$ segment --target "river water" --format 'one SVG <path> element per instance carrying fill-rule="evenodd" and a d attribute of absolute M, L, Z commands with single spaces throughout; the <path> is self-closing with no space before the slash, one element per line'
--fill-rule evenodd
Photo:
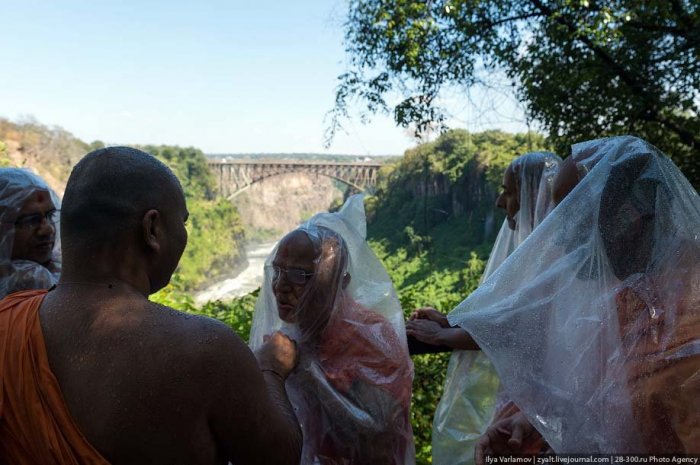
<path fill-rule="evenodd" d="M 201 305 L 207 301 L 216 300 L 228 300 L 245 295 L 259 287 L 263 281 L 264 267 L 265 260 L 271 252 L 276 244 L 276 242 L 265 242 L 267 243 L 249 244 L 245 246 L 245 251 L 248 262 L 247 267 L 235 275 L 232 271 L 232 277 L 223 279 L 198 293 L 194 297 L 196 305 Z"/>

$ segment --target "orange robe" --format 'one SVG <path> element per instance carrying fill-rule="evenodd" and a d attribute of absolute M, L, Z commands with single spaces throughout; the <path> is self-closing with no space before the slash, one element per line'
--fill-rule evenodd
<path fill-rule="evenodd" d="M 91 446 L 73 421 L 63 398 L 57 379 L 51 371 L 38 315 L 39 308 L 47 291 L 43 290 L 35 290 L 15 293 L 0 301 L 0 463 L 15 465 L 43 465 L 47 464 L 70 465 L 109 465 L 107 461 Z"/>
<path fill-rule="evenodd" d="M 683 270 L 674 282 L 664 286 L 662 295 L 672 296 L 664 302 L 654 292 L 659 286 L 652 281 L 641 287 L 652 290 L 647 300 L 635 286 L 621 288 L 616 295 L 616 300 L 622 343 L 621 347 L 627 373 L 626 383 L 630 396 L 633 417 L 647 453 L 673 453 L 700 454 L 700 303 L 697 299 L 697 290 L 688 282 L 693 273 Z"/>
<path fill-rule="evenodd" d="M 354 386 L 362 385 L 369 386 L 375 392 L 369 405 L 358 405 L 358 415 L 376 416 L 376 420 L 389 422 L 387 429 L 377 434 L 375 440 L 383 446 L 374 448 L 374 452 L 359 450 L 370 447 L 366 442 L 367 432 L 356 437 L 361 443 L 344 443 L 348 438 L 342 434 L 336 434 L 340 425 L 332 423 L 343 420 L 345 428 L 353 428 L 351 422 L 358 418 L 326 417 L 319 409 L 309 413 L 307 431 L 312 438 L 308 438 L 315 462 L 325 465 L 375 465 L 379 459 L 382 465 L 403 465 L 407 450 L 413 447 L 413 438 L 409 412 L 413 372 L 413 366 L 405 345 L 400 340 L 391 324 L 382 315 L 366 309 L 346 295 L 339 304 L 339 309 L 324 331 L 317 354 L 319 365 L 327 381 L 342 396 L 350 396 Z M 374 453 L 381 449 L 380 460 Z M 309 397 L 315 397 L 315 392 L 308 392 Z M 376 391 L 386 392 L 386 398 L 381 394 Z M 394 413 L 383 411 L 384 407 Z"/>

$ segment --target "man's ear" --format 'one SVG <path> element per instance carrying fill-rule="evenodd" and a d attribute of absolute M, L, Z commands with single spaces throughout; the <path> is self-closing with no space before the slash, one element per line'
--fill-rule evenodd
<path fill-rule="evenodd" d="M 159 211 L 155 209 L 150 209 L 144 215 L 142 221 L 142 231 L 144 242 L 149 249 L 156 253 L 160 251 L 160 243 L 162 239 L 163 229 L 161 216 Z"/>
<path fill-rule="evenodd" d="M 345 272 L 343 276 L 342 283 L 342 289 L 344 289 L 348 286 L 351 281 L 351 276 L 349 272 Z"/>

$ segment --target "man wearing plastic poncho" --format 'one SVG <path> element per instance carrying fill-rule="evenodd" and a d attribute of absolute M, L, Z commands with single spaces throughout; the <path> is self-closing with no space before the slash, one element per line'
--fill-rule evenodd
<path fill-rule="evenodd" d="M 57 236 L 56 225 L 60 205 L 56 195 L 41 178 L 26 169 L 14 168 L 0 168 L 0 299 L 15 291 L 30 289 L 47 289 L 56 283 L 60 272 L 60 243 Z"/>
<path fill-rule="evenodd" d="M 339 213 L 319 213 L 309 221 L 283 238 L 267 260 L 263 286 L 256 307 L 250 341 L 254 351 L 266 336 L 280 329 L 298 342 L 299 363 L 294 373 L 287 379 L 286 387 L 304 434 L 302 464 L 345 465 L 414 464 L 414 448 L 409 412 L 413 371 L 404 336 L 403 313 L 388 275 L 365 242 L 366 229 L 362 196 L 350 197 Z"/>
<path fill-rule="evenodd" d="M 472 335 L 495 366 L 507 392 L 556 453 L 700 453 L 700 336 L 700 198 L 676 166 L 653 146 L 635 137 L 618 137 L 587 143 L 585 149 L 599 161 L 549 216 L 485 283 L 449 315 L 449 322 L 460 325 Z M 482 454 L 507 452 L 507 424 L 489 434 L 479 448 Z"/>
<path fill-rule="evenodd" d="M 469 350 L 454 350 L 449 362 L 443 394 L 437 407 L 433 423 L 432 446 L 433 463 L 437 465 L 453 465 L 473 463 L 475 442 L 485 430 L 495 413 L 497 404 L 503 404 L 506 399 L 501 396 L 496 400 L 499 387 L 498 377 L 487 357 L 479 351 Z M 506 211 L 506 217 L 492 249 L 481 281 L 491 275 L 506 258 L 521 244 L 552 209 L 552 183 L 561 159 L 554 154 L 543 152 L 535 152 L 525 154 L 513 160 L 504 173 L 502 193 L 495 204 Z M 439 315 L 431 309 L 421 309 L 415 314 L 418 319 L 407 323 L 408 333 L 422 342 L 451 347 L 457 349 L 461 348 L 447 332 L 462 332 L 464 338 L 470 339 L 461 329 L 450 328 L 445 319 L 442 328 L 430 328 L 423 318 L 440 321 Z"/>

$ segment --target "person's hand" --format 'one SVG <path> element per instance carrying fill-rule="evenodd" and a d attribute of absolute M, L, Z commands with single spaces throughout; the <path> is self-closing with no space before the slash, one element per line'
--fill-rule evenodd
<path fill-rule="evenodd" d="M 446 315 L 431 307 L 423 307 L 415 309 L 409 317 L 409 321 L 417 320 L 421 319 L 433 321 L 439 325 L 444 328 L 449 328 L 450 326 Z"/>
<path fill-rule="evenodd" d="M 281 332 L 278 331 L 270 335 L 262 337 L 264 342 L 255 354 L 257 358 L 261 370 L 270 370 L 278 374 L 285 380 L 289 374 L 296 366 L 298 362 L 298 351 L 295 342 Z"/>
<path fill-rule="evenodd" d="M 490 425 L 484 434 L 477 442 L 475 448 L 475 465 L 485 465 L 485 456 L 510 455 L 530 455 L 538 453 L 545 444 L 541 435 L 530 423 L 522 412 L 518 412 L 510 416 L 497 421 Z"/>
<path fill-rule="evenodd" d="M 443 327 L 434 321 L 426 319 L 416 319 L 406 322 L 406 334 L 413 337 L 417 340 L 421 342 L 436 346 L 443 345 L 443 333 L 450 330 Z"/>

